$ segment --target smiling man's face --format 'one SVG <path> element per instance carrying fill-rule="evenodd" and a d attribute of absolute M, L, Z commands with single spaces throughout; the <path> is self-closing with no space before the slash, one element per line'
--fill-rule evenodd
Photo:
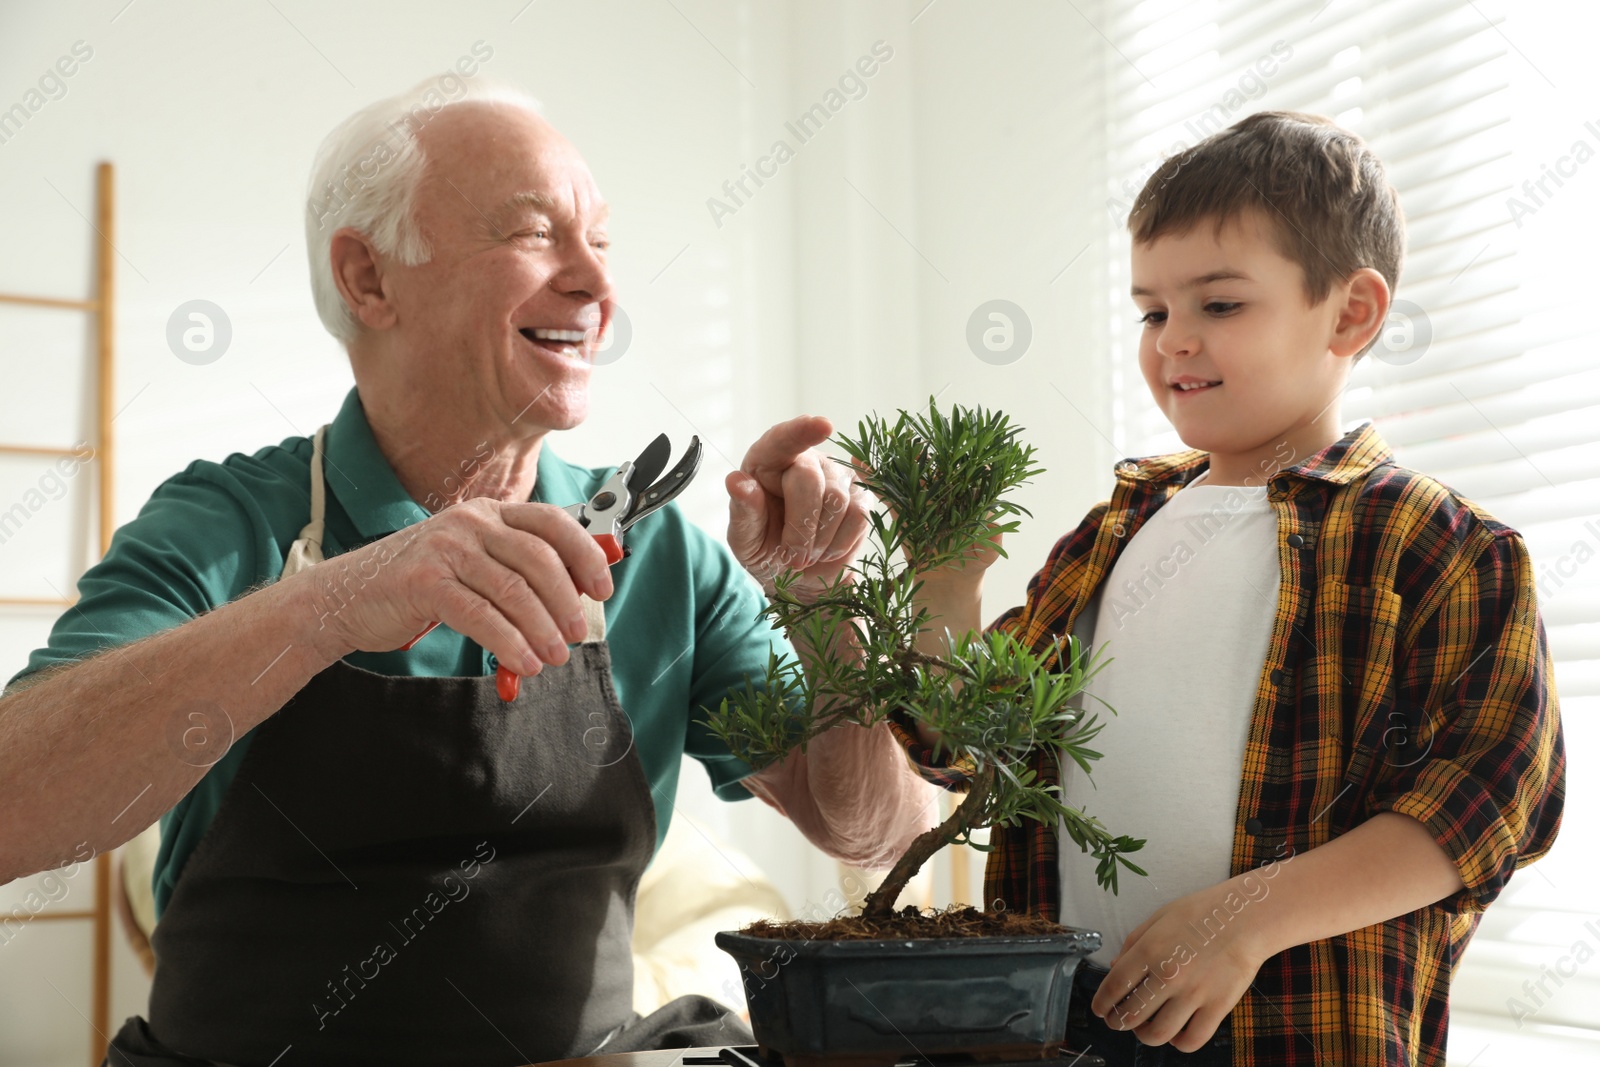
<path fill-rule="evenodd" d="M 1329 350 L 1345 299 L 1342 285 L 1316 306 L 1307 303 L 1301 266 L 1277 251 L 1265 218 L 1253 210 L 1224 224 L 1219 234 L 1211 220 L 1132 248 L 1133 297 L 1143 321 L 1139 350 L 1140 367 L 1151 393 L 1186 445 L 1212 453 L 1215 472 L 1252 465 L 1258 458 L 1285 455 L 1286 448 L 1301 460 L 1337 438 L 1337 403 L 1351 362 Z"/>
<path fill-rule="evenodd" d="M 414 207 L 415 219 L 433 250 L 429 262 L 416 266 L 386 265 L 385 287 L 397 314 L 389 348 L 408 387 L 438 401 L 441 417 L 468 419 L 490 431 L 508 427 L 512 438 L 575 426 L 587 415 L 594 351 L 610 317 L 612 290 L 606 259 L 606 206 L 580 154 L 542 118 L 522 108 L 498 103 L 471 103 L 448 107 L 419 132 L 427 163 Z"/>

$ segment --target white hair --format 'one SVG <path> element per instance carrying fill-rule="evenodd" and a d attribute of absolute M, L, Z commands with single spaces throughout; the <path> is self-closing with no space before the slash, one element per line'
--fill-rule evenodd
<path fill-rule="evenodd" d="M 448 107 L 470 102 L 502 103 L 541 113 L 540 102 L 518 89 L 446 73 L 428 78 L 408 91 L 373 103 L 351 115 L 330 132 L 317 149 L 308 186 L 305 226 L 313 297 L 318 314 L 328 331 L 346 346 L 357 338 L 361 326 L 338 292 L 330 259 L 331 240 L 336 230 L 347 226 L 367 236 L 378 252 L 408 266 L 427 262 L 433 253 L 414 216 L 414 203 L 426 163 L 417 132 Z"/>

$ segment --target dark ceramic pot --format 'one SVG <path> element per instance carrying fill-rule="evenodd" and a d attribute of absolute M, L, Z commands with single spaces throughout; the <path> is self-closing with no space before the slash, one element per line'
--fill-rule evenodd
<path fill-rule="evenodd" d="M 859 1067 L 892 1063 L 907 1056 L 963 1053 L 983 1059 L 1041 1059 L 1056 1055 L 1065 1037 L 1073 975 L 1080 960 L 1100 948 L 1099 932 L 1071 930 L 1058 935 L 907 940 L 777 940 L 726 932 L 716 934 L 716 944 L 735 958 L 741 970 L 755 1036 L 763 1056 L 780 1055 L 787 1067 Z"/>

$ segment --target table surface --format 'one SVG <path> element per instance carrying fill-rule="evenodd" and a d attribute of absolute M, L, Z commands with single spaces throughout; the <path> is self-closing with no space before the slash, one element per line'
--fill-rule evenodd
<path fill-rule="evenodd" d="M 717 1047 L 624 1053 L 576 1058 L 558 1061 L 550 1061 L 533 1067 L 678 1067 L 685 1056 L 704 1057 L 714 1057 L 718 1055 L 721 1047 Z"/>

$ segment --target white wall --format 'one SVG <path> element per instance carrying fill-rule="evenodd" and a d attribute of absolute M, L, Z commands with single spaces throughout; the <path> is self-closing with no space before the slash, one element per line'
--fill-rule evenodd
<path fill-rule="evenodd" d="M 1102 322 L 1103 250 L 1091 244 L 1104 189 L 1095 127 L 1102 58 L 1068 5 L 895 2 L 708 0 L 516 0 L 438 5 L 292 0 L 225 6 L 186 0 L 0 8 L 0 108 L 8 108 L 80 40 L 94 53 L 0 150 L 0 197 L 6 225 L 0 291 L 78 296 L 91 284 L 92 167 L 104 158 L 118 166 L 117 518 L 131 518 L 154 486 L 198 457 L 216 459 L 309 432 L 332 416 L 351 379 L 341 351 L 322 330 L 309 303 L 300 210 L 311 152 L 328 129 L 352 109 L 448 66 L 480 40 L 494 50 L 482 75 L 521 83 L 585 154 L 613 209 L 614 266 L 635 339 L 624 357 L 597 374 L 592 419 L 556 443 L 567 458 L 612 463 L 657 431 L 707 439 L 707 465 L 684 501 L 694 519 L 720 534 L 726 517 L 720 479 L 766 425 L 806 410 L 850 428 L 863 413 L 925 403 L 928 396 L 1004 407 L 1025 425 L 1050 473 L 1023 498 L 1036 515 L 991 577 L 990 613 L 1014 603 L 1051 543 L 1110 485 Z M 83 924 L 35 922 L 0 950 L 0 1063 L 80 1064 L 87 1053 L 88 949 Z M 73 315 L 0 307 L 0 442 L 71 444 L 91 434 L 90 334 Z M 835 868 L 760 804 L 719 805 L 689 767 L 680 803 L 687 818 L 728 835 L 777 879 L 795 909 L 822 897 Z M 40 511 L 0 552 L 0 596 L 48 596 L 67 588 L 90 548 L 92 477 L 79 476 L 67 498 Z M 785 129 L 880 40 L 894 50 L 865 88 L 719 225 L 706 203 L 789 133 Z M 220 304 L 233 324 L 233 345 L 217 363 L 196 367 L 177 360 L 164 341 L 173 308 L 197 297 Z M 1032 323 L 1032 347 L 1010 366 L 980 362 L 964 339 L 971 311 L 994 297 L 1020 305 Z M 0 612 L 0 664 L 8 677 L 49 631 L 51 612 Z M 119 945 L 113 1017 L 141 1011 L 145 988 Z M 41 471 L 28 462 L 0 458 L 0 503 L 16 499 Z M 62 906 L 81 906 L 91 893 L 85 871 Z M 0 909 L 28 887 L 25 881 L 0 890 Z"/>

